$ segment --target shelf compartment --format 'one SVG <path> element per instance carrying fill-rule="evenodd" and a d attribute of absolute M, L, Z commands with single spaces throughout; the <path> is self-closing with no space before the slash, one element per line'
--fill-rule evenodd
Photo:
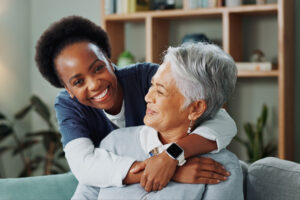
<path fill-rule="evenodd" d="M 245 70 L 241 70 L 239 71 L 238 72 L 238 77 L 241 78 L 256 78 L 273 77 L 277 77 L 279 76 L 279 72 L 278 70 L 264 71 L 259 71 Z"/>

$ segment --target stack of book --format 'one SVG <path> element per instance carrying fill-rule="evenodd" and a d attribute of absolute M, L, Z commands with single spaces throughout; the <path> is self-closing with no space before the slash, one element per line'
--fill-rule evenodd
<path fill-rule="evenodd" d="M 272 63 L 270 62 L 236 62 L 236 64 L 238 71 L 271 71 L 272 69 Z"/>
<path fill-rule="evenodd" d="M 224 5 L 224 0 L 187 0 L 186 3 L 185 8 L 187 9 L 204 8 L 211 8 L 220 7 Z"/>
<path fill-rule="evenodd" d="M 106 15 L 113 14 L 124 14 L 133 13 L 135 12 L 149 10 L 149 0 L 105 0 L 105 13 Z"/>

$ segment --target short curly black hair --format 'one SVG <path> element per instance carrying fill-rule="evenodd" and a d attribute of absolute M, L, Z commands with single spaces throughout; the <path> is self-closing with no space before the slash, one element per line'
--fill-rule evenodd
<path fill-rule="evenodd" d="M 35 60 L 38 68 L 43 77 L 47 80 L 54 86 L 58 88 L 63 88 L 64 86 L 57 73 L 54 63 L 54 61 L 58 54 L 68 45 L 83 41 L 88 41 L 93 43 L 99 47 L 108 58 L 112 57 L 111 56 L 109 40 L 106 32 L 99 26 L 89 20 L 79 16 L 68 16 L 70 17 L 65 17 L 54 23 L 47 29 L 44 32 L 39 39 L 36 45 L 36 51 Z"/>

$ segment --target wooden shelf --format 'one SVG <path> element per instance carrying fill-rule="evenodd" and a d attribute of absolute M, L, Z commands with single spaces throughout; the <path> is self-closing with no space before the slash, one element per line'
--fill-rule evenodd
<path fill-rule="evenodd" d="M 118 57 L 125 49 L 125 24 L 128 22 L 137 22 L 145 24 L 145 54 L 145 61 L 150 62 L 159 63 L 161 54 L 169 46 L 170 22 L 175 19 L 208 18 L 217 18 L 221 20 L 222 32 L 222 45 L 224 50 L 228 53 L 238 62 L 243 61 L 243 16 L 270 15 L 276 15 L 274 19 L 277 23 L 278 47 L 278 66 L 276 70 L 268 71 L 241 71 L 237 74 L 239 78 L 276 78 L 278 85 L 278 156 L 283 159 L 293 160 L 294 156 L 294 95 L 293 90 L 294 82 L 293 78 L 294 74 L 293 64 L 294 36 L 294 0 L 277 0 L 277 4 L 253 5 L 246 5 L 233 7 L 206 8 L 157 11 L 151 11 L 126 14 L 118 14 L 104 15 L 104 0 L 101 0 L 102 4 L 102 26 L 107 32 L 110 38 L 112 53 L 111 61 L 116 62 Z M 185 6 L 188 0 L 183 0 Z"/>
<path fill-rule="evenodd" d="M 104 15 L 105 21 L 144 21 L 147 17 L 172 19 L 181 18 L 206 17 L 204 16 L 211 17 L 221 17 L 223 13 L 244 14 L 254 15 L 259 14 L 276 14 L 278 9 L 278 4 L 267 4 L 265 5 L 248 5 L 233 7 L 206 8 L 190 9 L 178 9 L 174 10 L 156 11 L 146 11 L 134 13 L 124 14 L 116 14 Z"/>
<path fill-rule="evenodd" d="M 279 75 L 279 74 L 278 70 L 266 71 L 255 71 L 242 70 L 238 71 L 238 77 L 241 78 L 259 78 L 276 77 L 276 79 Z"/>

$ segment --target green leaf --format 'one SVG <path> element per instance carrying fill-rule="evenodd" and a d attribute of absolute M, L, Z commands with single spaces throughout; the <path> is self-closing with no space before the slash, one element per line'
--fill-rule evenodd
<path fill-rule="evenodd" d="M 59 174 L 61 173 L 57 170 L 53 169 L 51 169 L 50 173 L 53 174 Z"/>
<path fill-rule="evenodd" d="M 33 146 L 38 143 L 40 142 L 37 140 L 29 140 L 27 141 L 26 141 L 22 143 L 20 144 L 22 145 L 17 146 L 14 150 L 12 154 L 15 155 L 18 153 L 20 153 L 20 152 L 32 147 Z"/>
<path fill-rule="evenodd" d="M 1 124 L 1 120 L 0 123 L 0 141 L 4 140 L 5 138 L 11 135 L 14 131 L 12 127 L 7 125 L 8 124 Z"/>
<path fill-rule="evenodd" d="M 3 146 L 5 147 L 0 147 L 0 157 L 6 152 L 11 149 L 13 148 L 10 146 Z"/>
<path fill-rule="evenodd" d="M 2 119 L 6 119 L 5 115 L 0 112 L 0 121 Z"/>
<path fill-rule="evenodd" d="M 238 142 L 246 146 L 247 144 L 247 142 L 237 136 L 235 136 L 234 139 Z"/>
<path fill-rule="evenodd" d="M 61 151 L 58 155 L 58 158 L 65 158 L 65 154 L 63 150 L 62 153 Z"/>
<path fill-rule="evenodd" d="M 263 104 L 263 106 L 261 116 L 263 126 L 265 126 L 267 120 L 268 114 L 268 109 L 266 105 L 267 104 Z"/>
<path fill-rule="evenodd" d="M 54 160 L 53 161 L 53 166 L 55 166 L 58 170 L 59 168 L 60 172 L 66 172 L 69 170 L 67 169 L 61 164 Z"/>
<path fill-rule="evenodd" d="M 30 100 L 31 102 L 34 107 L 36 112 L 48 123 L 50 122 L 51 115 L 49 110 L 46 104 L 38 97 L 34 95 L 30 98 Z"/>
<path fill-rule="evenodd" d="M 19 120 L 20 119 L 24 118 L 31 109 L 32 107 L 31 103 L 30 105 L 26 106 L 15 114 L 14 117 L 14 118 Z"/>
<path fill-rule="evenodd" d="M 244 129 L 247 136 L 251 145 L 255 144 L 254 143 L 254 139 L 255 135 L 251 124 L 250 123 L 246 123 L 245 125 L 244 123 Z"/>
<path fill-rule="evenodd" d="M 42 156 L 35 156 L 35 158 L 31 160 L 31 165 L 38 168 L 38 167 L 40 164 L 41 163 L 45 160 Z"/>
<path fill-rule="evenodd" d="M 277 146 L 273 144 L 269 143 L 263 150 L 263 157 L 273 156 L 277 150 Z"/>

